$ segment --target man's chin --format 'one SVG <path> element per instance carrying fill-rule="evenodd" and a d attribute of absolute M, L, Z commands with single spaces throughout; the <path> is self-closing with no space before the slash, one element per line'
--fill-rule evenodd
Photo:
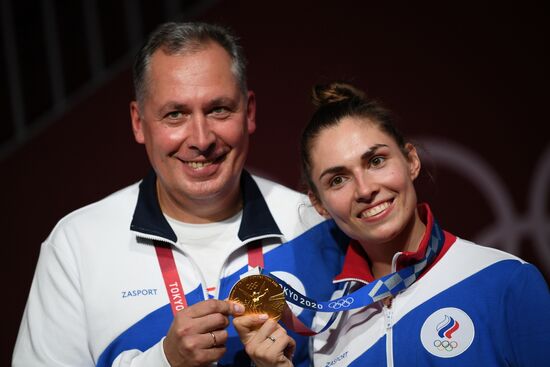
<path fill-rule="evenodd" d="M 234 188 L 226 183 L 222 183 L 219 179 L 212 180 L 196 181 L 186 185 L 185 189 L 182 190 L 193 200 L 200 201 L 219 200 L 225 196 L 230 195 L 233 190 L 238 190 L 238 185 Z"/>

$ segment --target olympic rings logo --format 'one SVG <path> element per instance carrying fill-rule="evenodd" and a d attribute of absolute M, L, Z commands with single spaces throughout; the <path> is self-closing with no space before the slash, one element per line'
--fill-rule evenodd
<path fill-rule="evenodd" d="M 441 351 L 446 351 L 450 352 L 457 348 L 459 344 L 455 341 L 439 340 L 434 340 L 434 341 L 433 345 Z"/>
<path fill-rule="evenodd" d="M 486 200 L 491 210 L 494 214 L 494 224 L 482 229 L 473 239 L 478 243 L 500 248 L 510 253 L 519 255 L 523 237 L 530 237 L 537 253 L 542 270 L 550 271 L 550 246 L 548 246 L 548 237 L 550 233 L 549 218 L 546 205 L 550 197 L 550 144 L 546 146 L 534 170 L 534 174 L 529 188 L 524 191 L 528 193 L 527 204 L 528 209 L 526 213 L 517 213 L 514 207 L 514 202 L 504 182 L 493 169 L 486 163 L 482 157 L 451 141 L 443 141 L 436 138 L 422 137 L 417 139 L 428 148 L 431 160 L 455 171 L 475 186 Z"/>
<path fill-rule="evenodd" d="M 349 307 L 354 301 L 355 300 L 351 297 L 347 297 L 349 298 L 343 299 L 329 303 L 328 307 L 337 310 L 344 307 Z"/>

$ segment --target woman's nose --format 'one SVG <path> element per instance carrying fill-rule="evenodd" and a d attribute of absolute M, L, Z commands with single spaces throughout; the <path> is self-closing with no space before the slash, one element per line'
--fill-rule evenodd
<path fill-rule="evenodd" d="M 355 178 L 356 185 L 355 188 L 355 199 L 358 201 L 368 201 L 372 200 L 374 196 L 379 190 L 379 186 L 370 176 L 369 178 L 367 174 L 363 174 Z"/>

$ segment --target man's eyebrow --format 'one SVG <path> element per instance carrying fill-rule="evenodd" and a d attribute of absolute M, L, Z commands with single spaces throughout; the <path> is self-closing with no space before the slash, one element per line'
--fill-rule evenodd
<path fill-rule="evenodd" d="M 186 110 L 187 108 L 188 107 L 184 104 L 179 102 L 174 101 L 170 101 L 166 103 L 160 108 L 161 113 L 162 112 L 171 111 L 177 110 L 178 111 Z"/>
<path fill-rule="evenodd" d="M 215 106 L 224 105 L 232 106 L 237 104 L 238 102 L 231 98 L 227 97 L 218 97 L 213 99 L 206 102 L 205 106 L 208 108 Z M 187 104 L 176 101 L 169 101 L 162 106 L 161 110 L 185 110 L 189 108 Z"/>
<path fill-rule="evenodd" d="M 218 106 L 225 106 L 232 107 L 238 104 L 238 101 L 234 100 L 233 98 L 225 97 L 218 97 L 220 98 L 215 98 L 210 101 L 206 104 L 208 109 L 209 108 L 210 108 Z"/>
<path fill-rule="evenodd" d="M 215 104 L 222 103 L 220 104 L 229 103 L 234 103 L 234 99 L 233 98 L 225 97 L 219 97 L 211 100 L 210 103 Z"/>
<path fill-rule="evenodd" d="M 367 160 L 371 158 L 376 152 L 379 149 L 383 147 L 388 147 L 388 145 L 386 144 L 375 144 L 362 154 L 361 157 L 362 160 Z M 344 170 L 346 168 L 343 166 L 336 166 L 325 169 L 320 175 L 319 178 L 321 181 L 322 177 L 328 174 L 332 174 L 340 172 Z"/>

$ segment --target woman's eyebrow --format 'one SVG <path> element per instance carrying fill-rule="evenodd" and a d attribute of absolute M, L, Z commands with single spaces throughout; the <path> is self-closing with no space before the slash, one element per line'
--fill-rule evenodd
<path fill-rule="evenodd" d="M 361 155 L 361 159 L 363 160 L 367 160 L 371 158 L 376 152 L 379 149 L 383 147 L 388 147 L 388 145 L 386 144 L 376 144 L 372 146 L 369 149 Z"/>
<path fill-rule="evenodd" d="M 388 147 L 388 145 L 386 144 L 376 144 L 372 146 L 360 156 L 362 160 L 367 160 L 371 158 L 376 152 L 379 149 L 383 147 Z M 328 174 L 334 174 L 342 171 L 345 170 L 345 166 L 333 166 L 335 167 L 330 167 L 321 172 L 319 176 L 319 180 L 321 180 L 323 176 L 327 175 Z"/>

